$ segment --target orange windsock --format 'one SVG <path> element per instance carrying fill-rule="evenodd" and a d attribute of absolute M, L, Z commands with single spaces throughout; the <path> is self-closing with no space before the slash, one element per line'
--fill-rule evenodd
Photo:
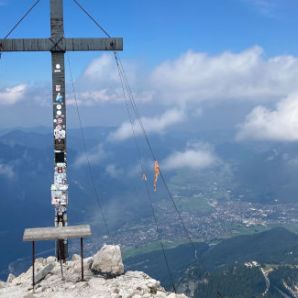
<path fill-rule="evenodd" d="M 157 160 L 155 160 L 154 165 L 154 190 L 156 193 L 157 183 L 158 177 L 160 174 L 160 168 Z"/>

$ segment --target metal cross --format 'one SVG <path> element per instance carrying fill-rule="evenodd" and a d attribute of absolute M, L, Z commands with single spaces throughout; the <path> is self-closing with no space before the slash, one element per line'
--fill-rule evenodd
<path fill-rule="evenodd" d="M 67 168 L 66 147 L 66 116 L 65 93 L 65 78 L 64 55 L 66 51 L 118 51 L 123 49 L 123 42 L 122 38 L 64 38 L 63 0 L 50 0 L 50 5 L 51 11 L 50 15 L 51 37 L 42 39 L 0 39 L 0 52 L 31 51 L 50 51 L 52 58 L 52 91 L 54 134 L 54 154 L 55 158 L 54 175 L 54 182 L 51 187 L 52 204 L 55 206 L 55 226 L 67 226 L 68 185 L 66 172 Z M 68 253 L 68 245 L 67 240 L 58 240 L 56 244 L 56 252 L 58 260 L 66 260 Z"/>

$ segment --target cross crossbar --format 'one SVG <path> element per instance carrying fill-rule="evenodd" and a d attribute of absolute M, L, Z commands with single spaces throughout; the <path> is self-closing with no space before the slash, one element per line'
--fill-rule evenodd
<path fill-rule="evenodd" d="M 78 51 L 118 51 L 123 49 L 123 38 L 63 38 L 57 41 L 51 38 L 28 38 L 26 39 L 0 39 L 0 52 L 32 51 L 48 51 L 55 52 Z"/>

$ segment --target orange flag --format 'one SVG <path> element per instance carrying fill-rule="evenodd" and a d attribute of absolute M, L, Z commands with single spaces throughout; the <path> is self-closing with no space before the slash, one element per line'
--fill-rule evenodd
<path fill-rule="evenodd" d="M 154 163 L 154 190 L 156 193 L 157 183 L 158 177 L 160 174 L 160 169 L 157 159 Z"/>

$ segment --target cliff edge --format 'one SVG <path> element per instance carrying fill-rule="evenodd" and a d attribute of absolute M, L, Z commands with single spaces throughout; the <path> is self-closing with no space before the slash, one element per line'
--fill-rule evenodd
<path fill-rule="evenodd" d="M 82 298 L 86 297 L 111 298 L 186 298 L 186 295 L 166 292 L 159 282 L 141 271 L 130 271 L 124 272 L 124 267 L 122 261 L 120 247 L 112 245 L 104 245 L 94 256 L 83 259 L 84 269 L 84 281 L 81 281 L 81 259 L 79 255 L 74 255 L 71 260 L 63 264 L 57 262 L 56 258 L 51 256 L 47 258 L 37 258 L 35 264 L 35 280 L 36 284 L 34 290 L 32 287 L 32 267 L 17 277 L 10 274 L 6 282 L 0 282 L 0 297 L 18 298 L 22 297 L 27 298 L 55 298 L 73 298 L 78 297 Z"/>

